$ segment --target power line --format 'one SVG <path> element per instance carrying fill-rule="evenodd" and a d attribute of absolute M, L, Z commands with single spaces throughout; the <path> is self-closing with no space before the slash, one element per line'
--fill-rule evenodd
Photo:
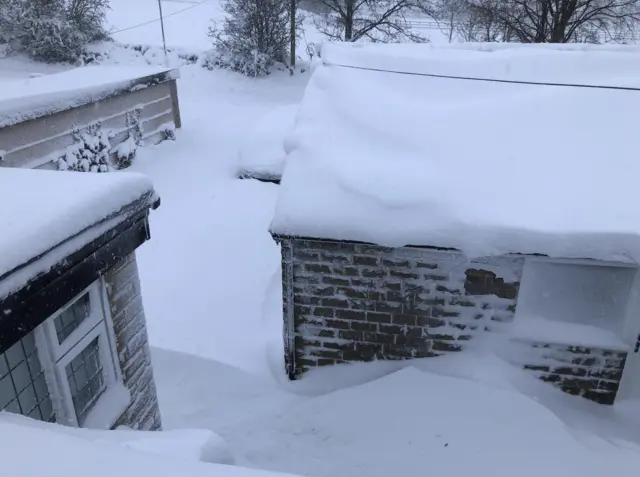
<path fill-rule="evenodd" d="M 361 70 L 413 76 L 421 76 L 435 78 L 461 80 L 483 82 L 506 83 L 515 84 L 548 86 L 581 88 L 602 89 L 629 91 L 640 91 L 640 87 L 611 86 L 605 85 L 591 85 L 579 84 L 557 83 L 539 82 L 519 80 L 512 80 L 457 76 L 451 75 L 445 75 L 430 73 L 423 73 L 391 70 L 331 63 L 323 63 L 327 66 L 331 66 Z"/>
<path fill-rule="evenodd" d="M 162 20 L 160 17 L 154 19 L 135 25 L 118 30 L 109 32 L 111 35 L 131 30 L 154 23 Z M 210 0 L 202 0 L 182 9 L 167 15 L 163 15 L 164 20 L 165 19 L 178 14 L 196 7 L 202 5 Z"/>
<path fill-rule="evenodd" d="M 135 25 L 118 30 L 109 32 L 111 35 L 127 31 L 144 26 L 160 21 L 162 19 L 159 17 L 154 19 Z M 165 19 L 196 7 L 208 2 L 210 0 L 202 0 L 182 9 L 167 15 L 162 15 Z M 3 60 L 17 56 L 21 53 L 19 52 L 16 52 L 0 57 L 0 60 Z"/>

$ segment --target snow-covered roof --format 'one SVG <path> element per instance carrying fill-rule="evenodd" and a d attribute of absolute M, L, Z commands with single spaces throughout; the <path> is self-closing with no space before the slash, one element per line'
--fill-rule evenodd
<path fill-rule="evenodd" d="M 297 116 L 295 129 L 285 142 L 287 159 L 271 229 L 276 234 L 363 241 L 390 246 L 419 245 L 457 248 L 472 257 L 511 253 L 541 253 L 556 257 L 640 261 L 640 203 L 637 119 L 640 108 L 640 91 L 531 85 L 422 76 L 428 74 L 527 81 L 640 87 L 640 66 L 634 48 L 570 50 L 547 48 L 499 48 L 492 50 L 391 45 L 356 46 L 328 45 L 322 49 L 322 62 L 314 71 Z"/>
<path fill-rule="evenodd" d="M 142 475 L 157 477 L 284 477 L 288 475 L 227 465 L 194 461 L 184 450 L 169 447 L 192 447 L 192 442 L 180 442 L 179 436 L 174 433 L 173 439 L 158 435 L 155 439 L 139 431 L 131 431 L 128 439 L 119 431 L 112 437 L 83 429 L 76 432 L 71 432 L 59 425 L 6 418 L 0 419 L 0 458 L 5 469 L 9 469 L 12 477 L 83 477 L 89 474 L 96 477 L 138 477 Z M 182 439 L 191 437 L 186 434 Z"/>
<path fill-rule="evenodd" d="M 283 147 L 283 139 L 293 130 L 294 121 L 299 106 L 294 103 L 274 108 L 259 118 L 248 133 L 240 148 L 239 155 L 239 175 L 270 180 L 270 179 L 280 179 L 284 166 L 286 154 Z"/>
<path fill-rule="evenodd" d="M 0 168 L 0 222 L 2 229 L 0 236 L 0 297 L 6 296 L 55 264 L 114 226 L 125 218 L 117 214 L 125 207 L 143 198 L 149 205 L 153 198 L 153 184 L 144 174 L 125 172 L 93 173 L 5 168 Z M 54 248 L 60 252 L 33 263 L 17 272 L 13 271 L 35 258 Z"/>
<path fill-rule="evenodd" d="M 3 82 L 0 92 L 0 128 L 31 119 L 69 109 L 100 100 L 121 92 L 135 88 L 142 88 L 150 84 L 179 77 L 179 70 L 148 66 L 87 66 L 49 75 L 14 81 Z"/>

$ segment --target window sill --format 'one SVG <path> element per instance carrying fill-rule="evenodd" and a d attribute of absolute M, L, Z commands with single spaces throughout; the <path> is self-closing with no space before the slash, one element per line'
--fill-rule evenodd
<path fill-rule="evenodd" d="M 100 398 L 95 406 L 88 415 L 82 426 L 83 428 L 94 429 L 111 429 L 130 404 L 131 400 L 131 396 L 129 390 L 125 387 L 123 383 L 118 383 L 106 391 L 104 395 Z"/>

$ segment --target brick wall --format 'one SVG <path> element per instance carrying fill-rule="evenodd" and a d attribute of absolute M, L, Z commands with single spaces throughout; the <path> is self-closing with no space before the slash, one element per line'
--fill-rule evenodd
<path fill-rule="evenodd" d="M 157 430 L 161 428 L 161 421 L 152 367 L 136 259 L 134 252 L 105 274 L 105 279 L 115 334 L 118 354 L 125 384 L 130 391 L 132 399 L 131 404 L 118 421 L 115 427 L 122 425 L 135 429 L 150 430 Z"/>
<path fill-rule="evenodd" d="M 524 367 L 544 381 L 551 383 L 565 392 L 583 397 L 602 404 L 613 404 L 619 387 L 628 352 L 624 351 L 611 350 L 516 340 L 513 343 L 513 362 Z"/>
<path fill-rule="evenodd" d="M 291 380 L 313 367 L 349 362 L 430 357 L 464 349 L 477 334 L 486 331 L 506 331 L 513 320 L 524 261 L 523 257 L 498 257 L 469 261 L 460 252 L 431 249 L 407 248 L 392 249 L 373 245 L 331 241 L 281 238 L 284 316 L 285 320 L 285 362 Z M 555 344 L 511 340 L 507 359 L 566 392 L 604 404 L 612 404 L 616 396 L 626 359 L 626 352 Z"/>
<path fill-rule="evenodd" d="M 368 361 L 376 359 L 401 359 L 436 356 L 447 352 L 460 351 L 477 332 L 499 328 L 512 321 L 523 262 L 523 258 L 502 258 L 469 262 L 460 252 L 410 248 L 394 249 L 371 245 L 317 240 L 301 240 L 288 238 L 281 241 L 283 267 L 286 363 L 289 375 L 292 379 L 312 367 L 353 361 Z"/>

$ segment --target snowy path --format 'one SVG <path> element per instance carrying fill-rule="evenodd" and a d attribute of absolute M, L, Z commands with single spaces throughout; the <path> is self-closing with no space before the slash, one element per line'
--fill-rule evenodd
<path fill-rule="evenodd" d="M 254 119 L 277 105 L 299 101 L 307 76 L 290 77 L 282 75 L 255 82 L 224 71 L 209 72 L 196 66 L 183 67 L 179 85 L 183 127 L 178 133 L 176 142 L 143 149 L 134 169 L 150 175 L 162 199 L 162 206 L 151 215 L 152 240 L 138 251 L 151 344 L 155 346 L 213 359 L 262 376 L 267 370 L 265 343 L 272 338 L 279 338 L 280 328 L 262 324 L 262 303 L 268 282 L 279 266 L 279 249 L 268 233 L 277 187 L 273 185 L 233 179 L 240 145 Z"/>

